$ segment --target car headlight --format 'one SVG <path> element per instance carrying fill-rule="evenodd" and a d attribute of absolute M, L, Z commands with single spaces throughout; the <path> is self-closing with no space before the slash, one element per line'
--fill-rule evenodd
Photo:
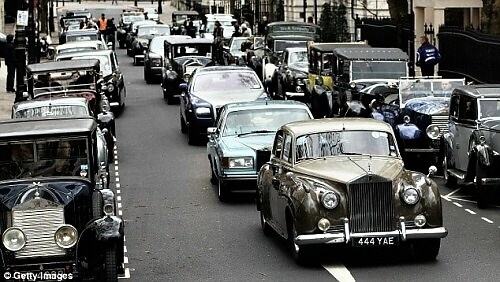
<path fill-rule="evenodd" d="M 337 207 L 339 203 L 339 198 L 336 193 L 332 192 L 327 192 L 321 196 L 321 202 L 324 207 L 328 209 L 333 209 Z"/>
<path fill-rule="evenodd" d="M 156 66 L 162 65 L 161 64 L 162 61 L 161 58 L 151 58 L 151 63 Z"/>
<path fill-rule="evenodd" d="M 400 185 L 401 193 L 401 197 L 404 202 L 409 205 L 415 205 L 420 199 L 420 195 L 418 191 L 415 187 L 411 186 L 405 186 L 405 185 L 401 183 Z"/>
<path fill-rule="evenodd" d="M 3 235 L 2 236 L 2 241 L 5 248 L 11 251 L 18 251 L 22 249 L 25 245 L 26 243 L 26 238 L 24 234 L 19 228 L 11 227 L 4 231 Z"/>
<path fill-rule="evenodd" d="M 429 125 L 426 130 L 426 133 L 429 138 L 434 140 L 439 138 L 441 133 L 439 127 L 436 125 Z"/>
<path fill-rule="evenodd" d="M 166 75 L 168 79 L 173 80 L 175 80 L 177 77 L 178 76 L 176 72 L 172 71 L 167 71 Z"/>
<path fill-rule="evenodd" d="M 110 93 L 111 92 L 115 90 L 115 86 L 111 83 L 109 85 L 108 83 L 107 89 Z"/>
<path fill-rule="evenodd" d="M 56 232 L 54 236 L 55 241 L 58 246 L 62 248 L 69 248 L 73 247 L 76 243 L 78 238 L 78 232 L 75 227 L 74 227 L 70 225 L 62 225 Z"/>
<path fill-rule="evenodd" d="M 253 166 L 253 157 L 228 157 L 223 159 L 223 166 L 227 168 L 252 168 Z"/>
<path fill-rule="evenodd" d="M 195 111 L 196 115 L 201 116 L 203 116 L 210 115 L 211 111 L 210 108 L 204 107 L 198 107 L 200 108 L 196 108 Z"/>

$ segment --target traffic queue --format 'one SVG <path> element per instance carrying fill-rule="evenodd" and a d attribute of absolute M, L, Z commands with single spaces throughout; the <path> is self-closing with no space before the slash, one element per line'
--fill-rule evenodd
<path fill-rule="evenodd" d="M 316 247 L 331 244 L 364 247 L 410 247 L 414 257 L 420 260 L 433 260 L 438 256 L 441 240 L 449 234 L 443 221 L 440 192 L 432 176 L 443 173 L 448 185 L 472 184 L 477 188 L 479 208 L 487 207 L 491 189 L 498 186 L 499 178 L 494 168 L 500 156 L 495 132 L 500 115 L 500 97 L 495 85 L 466 85 L 465 80 L 430 76 L 409 78 L 408 55 L 397 49 L 372 47 L 365 43 L 321 42 L 319 27 L 311 23 L 283 22 L 270 23 L 263 34 L 232 37 L 222 30 L 232 29 L 233 15 L 207 15 L 204 22 L 192 11 L 174 12 L 172 26 L 146 19 L 142 13 L 124 11 L 117 30 L 118 46 L 127 50 L 135 66 L 143 64 L 145 83 L 158 83 L 168 107 L 179 107 L 179 129 L 190 145 L 206 145 L 212 185 L 216 185 L 219 201 L 230 201 L 233 193 L 248 192 L 255 194 L 262 230 L 267 235 L 275 233 L 287 241 L 292 256 L 300 263 L 310 263 Z M 116 141 L 115 121 L 125 109 L 126 87 L 113 47 L 99 31 L 83 31 L 69 26 L 82 22 L 67 20 L 61 45 L 54 48 L 49 61 L 27 66 L 28 89 L 25 101 L 14 104 L 11 121 L 0 122 L 0 188 L 6 221 L 2 221 L 2 255 L 6 270 L 27 271 L 40 268 L 98 281 L 116 281 L 124 269 L 124 223 L 116 210 L 115 189 L 110 183 L 110 168 Z M 425 161 L 428 168 L 417 167 Z"/>

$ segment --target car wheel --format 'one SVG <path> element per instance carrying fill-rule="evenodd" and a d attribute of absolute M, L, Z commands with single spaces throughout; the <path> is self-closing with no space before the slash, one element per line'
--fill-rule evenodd
<path fill-rule="evenodd" d="M 118 280 L 117 265 L 117 254 L 116 247 L 113 243 L 112 246 L 108 247 L 105 249 L 104 260 L 104 267 L 102 275 L 103 276 L 101 280 L 99 281 L 112 282 L 117 282 Z"/>
<path fill-rule="evenodd" d="M 182 118 L 182 114 L 180 114 L 180 121 L 181 133 L 185 134 L 186 132 L 187 134 L 187 126 L 185 122 L 183 116 Z"/>
<path fill-rule="evenodd" d="M 166 95 L 166 101 L 168 105 L 172 105 L 175 104 L 174 98 L 173 96 L 168 94 L 167 92 Z"/>
<path fill-rule="evenodd" d="M 440 248 L 440 243 L 441 239 L 437 238 L 433 238 L 429 239 L 423 239 L 415 240 L 413 243 L 413 250 L 415 259 L 422 261 L 430 261 L 435 260 L 439 252 Z"/>
<path fill-rule="evenodd" d="M 456 186 L 457 182 L 457 180 L 453 175 L 449 174 L 448 169 L 448 165 L 447 158 L 445 155 L 443 158 L 442 170 L 443 168 L 443 174 L 445 181 L 445 185 L 448 187 L 452 188 Z"/>
<path fill-rule="evenodd" d="M 260 218 L 261 228 L 265 236 L 269 236 L 272 234 L 272 230 L 270 226 L 265 218 L 264 214 L 263 207 L 261 207 L 260 214 Z"/>
<path fill-rule="evenodd" d="M 145 68 L 144 70 L 144 80 L 145 80 L 147 84 L 151 84 L 152 82 L 152 81 L 149 74 L 146 70 Z"/>
<path fill-rule="evenodd" d="M 196 131 L 191 125 L 187 125 L 188 143 L 190 145 L 198 145 L 198 144 L 200 140 L 199 132 Z"/>
<path fill-rule="evenodd" d="M 287 220 L 288 232 L 288 246 L 293 258 L 297 264 L 302 265 L 309 265 L 313 263 L 314 259 L 311 253 L 311 246 L 305 245 L 297 245 L 294 240 L 297 234 L 295 229 L 295 225 L 292 220 L 289 216 L 290 220 Z"/>
<path fill-rule="evenodd" d="M 484 173 L 479 162 L 477 162 L 476 165 L 476 179 L 475 183 L 477 196 L 477 206 L 479 209 L 483 209 L 487 207 L 488 203 L 488 195 L 487 190 L 481 182 L 480 179 L 484 178 Z"/>
<path fill-rule="evenodd" d="M 219 179 L 218 182 L 218 197 L 219 201 L 223 202 L 227 202 L 228 201 L 230 192 L 227 184 L 221 179 Z"/>
<path fill-rule="evenodd" d="M 213 162 L 212 161 L 211 156 L 209 156 L 210 167 L 211 175 L 210 180 L 211 184 L 215 185 L 219 183 L 218 182 L 216 174 L 214 172 Z"/>

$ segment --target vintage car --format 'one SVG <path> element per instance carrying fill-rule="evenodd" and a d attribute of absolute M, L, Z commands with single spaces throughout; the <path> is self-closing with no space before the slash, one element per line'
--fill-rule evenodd
<path fill-rule="evenodd" d="M 100 71 L 102 76 L 102 80 L 100 83 L 102 93 L 105 94 L 109 101 L 111 106 L 116 113 L 120 112 L 125 108 L 126 93 L 126 89 L 124 81 L 124 77 L 119 67 L 115 51 L 109 50 L 99 50 L 101 51 L 85 52 L 62 54 L 56 57 L 56 61 L 58 61 L 96 59 L 100 61 Z"/>
<path fill-rule="evenodd" d="M 224 46 L 224 60 L 226 65 L 233 64 L 240 65 L 244 65 L 245 63 L 246 52 L 242 51 L 242 45 L 250 39 L 249 37 L 232 37 L 229 42 L 228 46 Z"/>
<path fill-rule="evenodd" d="M 429 165 L 441 165 L 443 156 L 441 139 L 442 135 L 448 131 L 447 125 L 451 94 L 454 89 L 465 84 L 465 79 L 419 78 L 401 78 L 398 83 L 398 96 L 389 95 L 375 105 L 361 106 L 366 107 L 374 113 L 372 117 L 386 122 L 392 125 L 394 129 L 401 153 L 406 165 L 411 166 L 416 168 L 422 164 Z M 367 102 L 370 99 L 363 99 Z"/>
<path fill-rule="evenodd" d="M 443 135 L 444 151 L 443 167 L 446 184 L 452 187 L 458 184 L 473 184 L 477 191 L 477 204 L 479 208 L 485 208 L 492 200 L 493 191 L 498 189 L 500 182 L 500 174 L 498 169 L 500 162 L 500 140 L 499 136 L 500 112 L 500 85 L 477 85 L 461 87 L 454 90 L 451 99 L 448 126 L 448 132 Z"/>
<path fill-rule="evenodd" d="M 271 95 L 273 99 L 285 99 L 299 97 L 303 97 L 304 93 L 305 83 L 307 82 L 308 70 L 308 55 L 307 48 L 297 47 L 293 47 L 291 48 L 286 48 L 282 56 L 282 62 L 275 71 L 272 78 L 272 90 Z"/>
<path fill-rule="evenodd" d="M 59 44 L 62 44 L 70 42 L 81 41 L 101 40 L 100 34 L 98 30 L 92 29 L 79 29 L 75 30 L 69 30 L 62 33 L 59 40 Z"/>
<path fill-rule="evenodd" d="M 340 43 L 313 43 L 308 46 L 308 58 L 309 62 L 308 75 L 304 89 L 305 98 L 311 105 L 313 115 L 317 118 L 332 116 L 331 109 L 330 110 L 332 102 L 331 96 L 334 84 L 333 79 L 333 66 L 336 65 L 337 61 L 333 53 L 335 49 L 345 47 L 352 47 L 369 48 L 369 45 L 363 42 L 342 42 Z"/>
<path fill-rule="evenodd" d="M 135 38 L 137 35 L 137 31 L 140 26 L 145 25 L 155 25 L 158 23 L 157 22 L 149 20 L 145 20 L 143 21 L 137 21 L 132 23 L 131 25 L 130 32 L 127 33 L 125 39 L 125 46 L 127 50 L 127 54 L 128 56 L 132 56 L 132 43 L 134 42 Z"/>
<path fill-rule="evenodd" d="M 77 27 L 79 30 L 81 22 L 85 22 L 89 19 L 86 16 L 82 15 L 75 15 L 69 14 L 71 15 L 66 15 L 60 18 L 59 23 L 59 36 L 65 32 L 66 31 L 75 29 L 71 27 Z"/>
<path fill-rule="evenodd" d="M 199 38 L 184 38 L 177 36 L 164 40 L 164 57 L 163 76 L 161 85 L 163 92 L 163 96 L 168 104 L 173 104 L 181 93 L 179 85 L 188 81 L 190 75 L 197 69 L 205 66 L 214 65 L 214 62 L 212 58 L 212 41 L 207 39 Z"/>
<path fill-rule="evenodd" d="M 215 127 L 209 127 L 207 131 L 208 137 L 207 150 L 211 171 L 211 182 L 218 185 L 218 196 L 220 201 L 226 201 L 233 190 L 255 192 L 257 173 L 260 168 L 255 162 L 257 150 L 263 149 L 272 147 L 274 136 L 278 128 L 287 123 L 297 121 L 312 119 L 312 115 L 305 104 L 292 101 L 253 101 L 255 102 L 234 103 L 225 105 L 221 110 Z"/>
<path fill-rule="evenodd" d="M 120 17 L 120 21 L 117 30 L 117 40 L 119 44 L 119 47 L 123 49 L 124 48 L 126 47 L 126 40 L 127 34 L 131 32 L 132 30 L 132 23 L 146 20 L 145 16 L 142 12 L 138 11 L 123 11 L 123 12 Z"/>
<path fill-rule="evenodd" d="M 158 22 L 160 21 L 159 15 L 157 9 L 152 7 L 145 7 L 144 9 L 143 7 L 143 12 L 146 18 L 146 19 L 151 20 Z"/>
<path fill-rule="evenodd" d="M 203 136 L 206 136 L 208 127 L 213 127 L 221 108 L 226 104 L 236 102 L 245 102 L 268 98 L 262 84 L 255 73 L 247 67 L 233 66 L 214 66 L 196 69 L 189 80 L 189 84 L 183 83 L 178 86 L 182 92 L 180 102 L 180 117 L 181 133 L 188 133 L 188 144 L 198 144 Z"/>
<path fill-rule="evenodd" d="M 94 281 L 117 281 L 117 273 L 123 273 L 124 249 L 124 224 L 121 218 L 115 215 L 115 202 L 114 193 L 103 185 L 103 181 L 106 177 L 98 158 L 97 137 L 97 125 L 93 118 L 78 118 L 34 119 L 23 119 L 0 122 L 0 193 L 2 197 L 0 201 L 2 219 L 0 223 L 2 232 L 1 257 L 2 261 L 0 272 L 40 272 L 65 274 L 75 280 L 94 279 Z"/>
<path fill-rule="evenodd" d="M 261 167 L 257 181 L 257 207 L 260 212 L 261 224 L 264 233 L 269 234 L 273 230 L 288 241 L 291 253 L 299 263 L 305 263 L 314 258 L 311 249 L 319 245 L 335 244 L 362 247 L 393 247 L 406 244 L 412 244 L 415 256 L 421 259 L 435 259 L 439 252 L 441 239 L 447 235 L 443 222 L 440 193 L 437 184 L 429 178 L 436 171 L 436 167 L 430 167 L 428 175 L 407 170 L 403 166 L 391 125 L 370 119 L 336 118 L 296 122 L 282 126 L 276 135 L 270 159 Z"/>
<path fill-rule="evenodd" d="M 164 60 L 165 50 L 164 52 L 165 41 L 170 38 L 175 38 L 190 39 L 191 37 L 184 35 L 168 35 L 166 36 L 156 36 L 152 38 L 146 51 L 144 57 L 144 77 L 145 81 L 149 84 L 153 82 L 157 78 L 161 79 L 163 74 Z"/>
<path fill-rule="evenodd" d="M 215 28 L 215 21 L 219 21 L 223 30 L 223 40 L 226 45 L 232 37 L 234 32 L 234 23 L 238 21 L 230 14 L 206 14 L 206 24 L 202 24 L 200 28 L 200 37 L 208 39 L 213 41 L 214 39 L 213 33 Z"/>
<path fill-rule="evenodd" d="M 71 42 L 59 45 L 54 48 L 53 56 L 52 59 L 58 55 L 68 53 L 77 52 L 81 52 L 99 50 L 106 50 L 109 48 L 108 47 L 103 41 L 99 40 L 93 40 L 91 41 L 81 41 Z"/>
<path fill-rule="evenodd" d="M 157 36 L 170 35 L 170 27 L 167 25 L 162 25 L 159 24 L 155 25 L 142 25 L 138 27 L 136 36 L 132 43 L 130 52 L 134 59 L 133 62 L 134 65 L 138 65 L 144 62 L 144 54 L 148 47 L 151 40 L 152 39 Z"/>
<path fill-rule="evenodd" d="M 188 10 L 190 11 L 173 11 L 172 14 L 172 27 L 171 34 L 177 35 L 181 35 L 182 33 L 182 27 L 184 23 L 188 21 L 199 22 L 199 13 L 196 11 Z"/>

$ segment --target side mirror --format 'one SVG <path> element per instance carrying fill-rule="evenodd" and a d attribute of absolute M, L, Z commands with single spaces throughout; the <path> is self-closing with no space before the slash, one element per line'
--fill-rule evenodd
<path fill-rule="evenodd" d="M 208 127 L 207 129 L 207 133 L 208 135 L 212 135 L 217 134 L 218 130 L 216 127 Z"/>
<path fill-rule="evenodd" d="M 183 83 L 179 84 L 179 90 L 183 92 L 187 92 L 188 88 L 188 87 L 187 83 Z"/>

